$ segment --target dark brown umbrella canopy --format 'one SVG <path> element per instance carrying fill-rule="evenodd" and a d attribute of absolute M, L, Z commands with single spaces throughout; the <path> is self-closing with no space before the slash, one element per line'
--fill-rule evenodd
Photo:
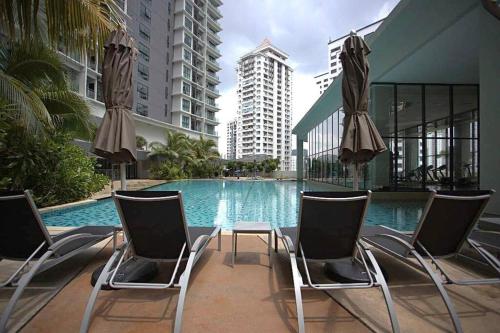
<path fill-rule="evenodd" d="M 118 30 L 112 32 L 105 44 L 105 52 L 102 71 L 103 94 L 106 108 L 106 112 L 98 130 L 94 142 L 94 150 L 96 154 L 112 160 L 116 162 L 131 162 L 136 160 L 136 149 L 135 126 L 131 111 L 133 103 L 133 84 L 132 80 L 133 64 L 135 57 L 135 51 L 133 39 L 124 31 Z"/>
<path fill-rule="evenodd" d="M 340 57 L 343 68 L 342 88 L 344 116 L 344 127 L 341 146 L 340 160 L 345 163 L 361 163 L 368 162 L 380 153 L 387 149 L 377 129 L 368 114 L 368 102 L 369 88 L 368 81 L 369 67 L 367 56 L 370 52 L 370 48 L 360 36 L 350 36 L 345 40 Z"/>

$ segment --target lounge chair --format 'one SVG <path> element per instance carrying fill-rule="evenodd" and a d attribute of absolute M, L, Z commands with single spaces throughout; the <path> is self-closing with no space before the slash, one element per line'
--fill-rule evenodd
<path fill-rule="evenodd" d="M 159 289 L 176 288 L 180 289 L 175 319 L 174 332 L 178 333 L 181 331 L 183 307 L 191 270 L 205 250 L 211 240 L 218 235 L 218 248 L 220 252 L 221 240 L 221 227 L 191 227 L 187 226 L 184 213 L 181 192 L 175 191 L 118 191 L 112 195 L 116 205 L 127 240 L 124 245 L 115 251 L 104 267 L 96 283 L 89 299 L 81 326 L 80 332 L 87 332 L 89 327 L 92 312 L 98 293 L 103 285 L 107 284 L 114 289 Z M 115 281 L 116 275 L 124 261 L 133 259 L 138 258 L 152 262 L 166 262 L 175 263 L 175 268 L 168 283 L 155 283 L 121 282 Z M 187 261 L 184 270 L 176 282 L 180 264 Z"/>
<path fill-rule="evenodd" d="M 0 224 L 0 260 L 4 259 L 23 262 L 15 272 L 4 281 L 0 282 L 0 287 L 17 287 L 2 313 L 0 321 L 0 332 L 4 332 L 9 318 L 17 302 L 33 277 L 66 260 L 111 236 L 115 237 L 115 228 L 111 226 L 86 226 L 74 229 L 55 235 L 51 236 L 45 226 L 29 191 L 22 192 L 5 192 L 0 195 L 0 213 L 2 217 Z M 34 263 L 28 270 L 30 262 Z"/>
<path fill-rule="evenodd" d="M 290 257 L 296 302 L 299 332 L 304 333 L 305 329 L 301 290 L 307 288 L 312 288 L 318 290 L 355 289 L 381 287 L 388 310 L 393 332 L 399 332 L 399 325 L 389 291 L 383 275 L 373 255 L 367 247 L 360 241 L 359 236 L 371 195 L 371 191 L 358 191 L 354 192 L 301 192 L 300 214 L 297 227 L 282 227 L 275 230 L 276 236 L 282 240 L 287 252 Z M 334 276 L 336 283 L 322 284 L 313 282 L 308 267 L 308 262 L 314 262 L 325 263 L 323 272 L 329 277 Z M 302 262 L 306 279 L 305 283 L 297 263 L 297 258 Z"/>
<path fill-rule="evenodd" d="M 469 285 L 490 284 L 500 283 L 500 278 L 496 278 L 469 280 L 456 280 L 449 276 L 437 259 L 452 257 L 458 255 L 464 244 L 468 243 L 500 277 L 500 262 L 479 243 L 469 237 L 494 191 L 444 191 L 438 192 L 432 191 L 426 204 L 419 223 L 415 231 L 411 234 L 405 233 L 383 226 L 367 226 L 363 228 L 362 234 L 363 240 L 383 251 L 405 262 L 429 275 L 431 279 L 436 286 L 448 310 L 456 332 L 462 332 L 460 321 L 452 303 L 444 287 L 445 284 Z M 436 267 L 437 272 L 433 270 L 430 264 L 424 259 L 428 259 Z M 416 262 L 410 259 L 415 258 Z"/>

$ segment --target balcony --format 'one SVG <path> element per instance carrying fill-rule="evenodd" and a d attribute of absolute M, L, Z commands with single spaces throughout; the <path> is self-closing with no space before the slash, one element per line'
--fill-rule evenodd
<path fill-rule="evenodd" d="M 222 43 L 222 41 L 215 31 L 210 30 L 212 29 L 207 29 L 207 34 L 208 38 L 210 38 L 214 44 L 218 44 L 217 45 Z"/>
<path fill-rule="evenodd" d="M 219 19 L 222 18 L 222 14 L 218 8 L 210 1 L 207 1 L 208 5 L 208 7 L 207 5 L 209 15 L 215 19 Z"/>
<path fill-rule="evenodd" d="M 217 31 L 215 32 L 220 32 L 222 29 L 219 23 L 209 14 L 208 16 L 207 14 L 207 24 L 211 29 Z"/>

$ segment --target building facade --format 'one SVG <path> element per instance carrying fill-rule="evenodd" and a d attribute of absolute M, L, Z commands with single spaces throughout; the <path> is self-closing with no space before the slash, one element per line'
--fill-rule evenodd
<path fill-rule="evenodd" d="M 292 69 L 286 62 L 288 55 L 271 44 L 269 40 L 265 39 L 260 46 L 251 52 L 241 57 L 237 66 L 238 84 L 237 137 L 236 159 L 251 159 L 256 155 L 280 159 L 280 170 L 286 171 L 290 170 L 291 136 L 292 106 Z"/>
<path fill-rule="evenodd" d="M 229 121 L 227 124 L 227 148 L 226 159 L 230 160 L 234 160 L 236 159 L 236 155 L 237 133 L 237 120 L 236 119 Z"/>
<path fill-rule="evenodd" d="M 500 163 L 500 152 L 494 143 L 499 141 L 500 116 L 498 112 L 500 103 L 499 63 L 496 55 L 500 53 L 500 20 L 475 0 L 464 0 L 442 3 L 429 0 L 402 0 L 374 33 L 365 38 L 372 51 L 368 57 L 370 65 L 370 83 L 369 112 L 388 149 L 365 166 L 360 177 L 360 188 L 388 191 L 419 191 L 427 189 L 446 190 L 479 189 L 500 189 L 498 170 Z M 305 170 L 297 163 L 297 177 L 352 188 L 352 167 L 340 164 L 338 159 L 343 129 L 342 87 L 340 78 L 334 80 L 329 88 L 292 130 L 297 137 L 298 159 L 303 158 Z M 500 214 L 500 196 L 493 195 L 487 209 L 487 213 Z M 309 157 L 305 159 L 302 152 L 306 146 L 309 150 Z M 463 49 L 463 40 L 472 41 Z M 412 22 L 426 22 L 417 26 Z"/>
<path fill-rule="evenodd" d="M 317 87 L 320 95 L 325 91 L 333 80 L 339 75 L 342 70 L 342 65 L 340 59 L 340 55 L 344 41 L 349 35 L 349 33 L 338 38 L 329 41 L 328 46 L 328 71 L 319 75 L 315 77 Z M 382 19 L 361 28 L 356 31 L 357 35 L 363 38 L 368 35 L 377 30 L 377 29 L 383 21 Z"/>
<path fill-rule="evenodd" d="M 215 100 L 219 95 L 216 87 L 218 83 L 216 72 L 220 69 L 216 60 L 221 55 L 216 46 L 222 42 L 217 34 L 222 29 L 217 21 L 222 17 L 218 7 L 223 3 L 219 0 L 151 0 L 131 1 L 121 0 L 116 2 L 126 15 L 128 33 L 135 39 L 138 56 L 133 68 L 134 96 L 133 117 L 135 121 L 137 134 L 145 138 L 147 142 L 165 142 L 165 130 L 179 131 L 193 138 L 205 137 L 218 143 L 218 136 L 215 129 L 218 123 L 216 116 L 218 110 Z M 99 124 L 105 112 L 102 93 L 101 66 L 97 57 L 91 54 L 84 55 L 72 54 L 60 48 L 60 54 L 66 66 L 72 89 L 85 96 L 90 106 L 95 122 Z"/>

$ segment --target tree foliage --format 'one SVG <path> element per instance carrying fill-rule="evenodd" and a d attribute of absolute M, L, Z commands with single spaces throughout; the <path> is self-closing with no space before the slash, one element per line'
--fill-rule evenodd
<path fill-rule="evenodd" d="M 182 133 L 171 131 L 166 131 L 166 144 L 155 142 L 150 143 L 151 152 L 149 156 L 154 162 L 150 170 L 152 177 L 160 179 L 177 179 L 193 177 L 200 178 L 208 178 L 216 176 L 220 174 L 221 169 L 219 161 L 219 155 L 216 149 L 216 143 L 212 140 L 208 140 L 202 137 L 198 140 L 192 139 Z"/>

